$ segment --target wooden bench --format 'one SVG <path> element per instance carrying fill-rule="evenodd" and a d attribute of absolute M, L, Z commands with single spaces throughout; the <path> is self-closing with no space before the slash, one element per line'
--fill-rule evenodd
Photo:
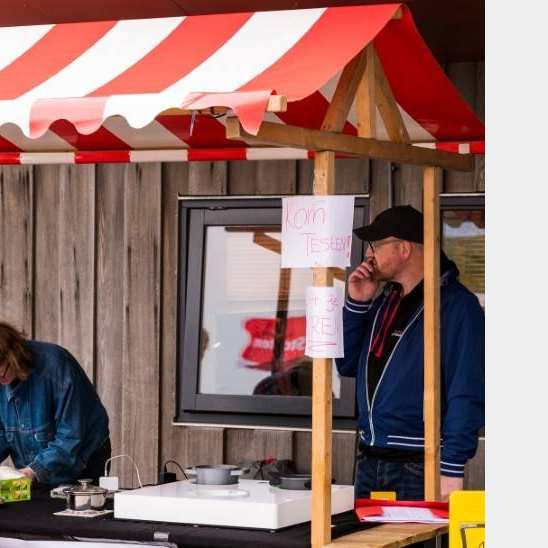
<path fill-rule="evenodd" d="M 383 524 L 376 527 L 342 536 L 323 547 L 326 548 L 398 548 L 410 545 L 415 543 L 433 539 L 440 535 L 448 533 L 448 525 L 411 523 L 403 524 Z"/>

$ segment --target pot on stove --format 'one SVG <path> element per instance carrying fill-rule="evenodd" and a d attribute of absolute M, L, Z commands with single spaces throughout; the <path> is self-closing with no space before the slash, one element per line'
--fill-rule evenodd
<path fill-rule="evenodd" d="M 281 489 L 296 490 L 310 490 L 312 481 L 311 474 L 287 473 L 285 474 L 278 474 L 272 477 L 269 482 L 271 486 L 277 487 Z M 335 483 L 334 478 L 331 483 Z"/>
<path fill-rule="evenodd" d="M 199 485 L 228 485 L 238 483 L 240 476 L 248 471 L 237 466 L 222 464 L 220 465 L 201 465 L 195 466 L 185 469 L 185 474 L 188 476 L 195 476 L 195 483 Z"/>
<path fill-rule="evenodd" d="M 311 475 L 309 474 L 287 473 L 289 474 L 281 474 L 272 477 L 269 483 L 273 486 L 283 489 L 296 490 L 311 490 Z"/>
<path fill-rule="evenodd" d="M 79 479 L 78 482 L 80 485 L 67 488 L 64 492 L 66 496 L 67 509 L 74 510 L 103 510 L 107 499 L 107 489 L 97 486 L 91 485 L 92 479 Z"/>

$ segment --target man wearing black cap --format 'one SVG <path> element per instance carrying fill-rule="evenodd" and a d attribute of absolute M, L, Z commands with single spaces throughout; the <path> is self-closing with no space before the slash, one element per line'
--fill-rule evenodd
<path fill-rule="evenodd" d="M 343 315 L 344 329 L 344 358 L 335 360 L 340 375 L 356 377 L 357 397 L 359 412 L 360 450 L 356 479 L 356 497 L 368 497 L 371 491 L 395 491 L 399 500 L 418 500 L 424 497 L 423 350 L 423 218 L 421 213 L 410 206 L 399 206 L 388 209 L 377 216 L 372 224 L 356 229 L 354 234 L 369 243 L 365 259 L 349 276 L 347 286 L 348 294 Z M 458 268 L 442 251 L 441 256 L 441 483 L 442 498 L 446 499 L 451 491 L 463 488 L 464 463 L 476 453 L 479 429 L 484 425 L 484 314 L 476 296 L 465 288 L 458 280 Z"/>

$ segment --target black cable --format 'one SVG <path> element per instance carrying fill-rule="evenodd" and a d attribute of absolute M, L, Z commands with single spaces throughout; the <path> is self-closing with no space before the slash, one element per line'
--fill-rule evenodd
<path fill-rule="evenodd" d="M 171 459 L 169 460 L 167 460 L 163 465 L 164 472 L 167 472 L 167 464 L 171 463 L 176 465 L 179 468 L 183 475 L 185 479 L 189 479 L 181 465 L 176 461 Z"/>

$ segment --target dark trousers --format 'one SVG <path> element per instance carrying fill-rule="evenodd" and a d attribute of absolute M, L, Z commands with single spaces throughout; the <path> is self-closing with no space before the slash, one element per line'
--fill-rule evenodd
<path fill-rule="evenodd" d="M 357 459 L 355 490 L 355 498 L 369 498 L 371 491 L 395 491 L 398 500 L 422 500 L 424 496 L 424 464 L 420 462 L 392 462 L 362 454 Z"/>
<path fill-rule="evenodd" d="M 105 474 L 105 463 L 111 456 L 111 446 L 110 439 L 107 438 L 103 445 L 96 450 L 91 456 L 85 469 L 80 473 L 80 478 L 90 478 L 96 483 L 98 483 L 98 479 Z"/>
<path fill-rule="evenodd" d="M 357 464 L 355 486 L 355 498 L 370 498 L 370 491 L 395 491 L 397 500 L 424 500 L 424 462 L 393 462 L 369 456 L 362 453 L 357 457 Z M 422 543 L 412 544 L 416 548 L 432 548 L 436 547 L 435 539 Z M 447 535 L 441 537 L 441 547 L 446 548 L 448 544 Z"/>

